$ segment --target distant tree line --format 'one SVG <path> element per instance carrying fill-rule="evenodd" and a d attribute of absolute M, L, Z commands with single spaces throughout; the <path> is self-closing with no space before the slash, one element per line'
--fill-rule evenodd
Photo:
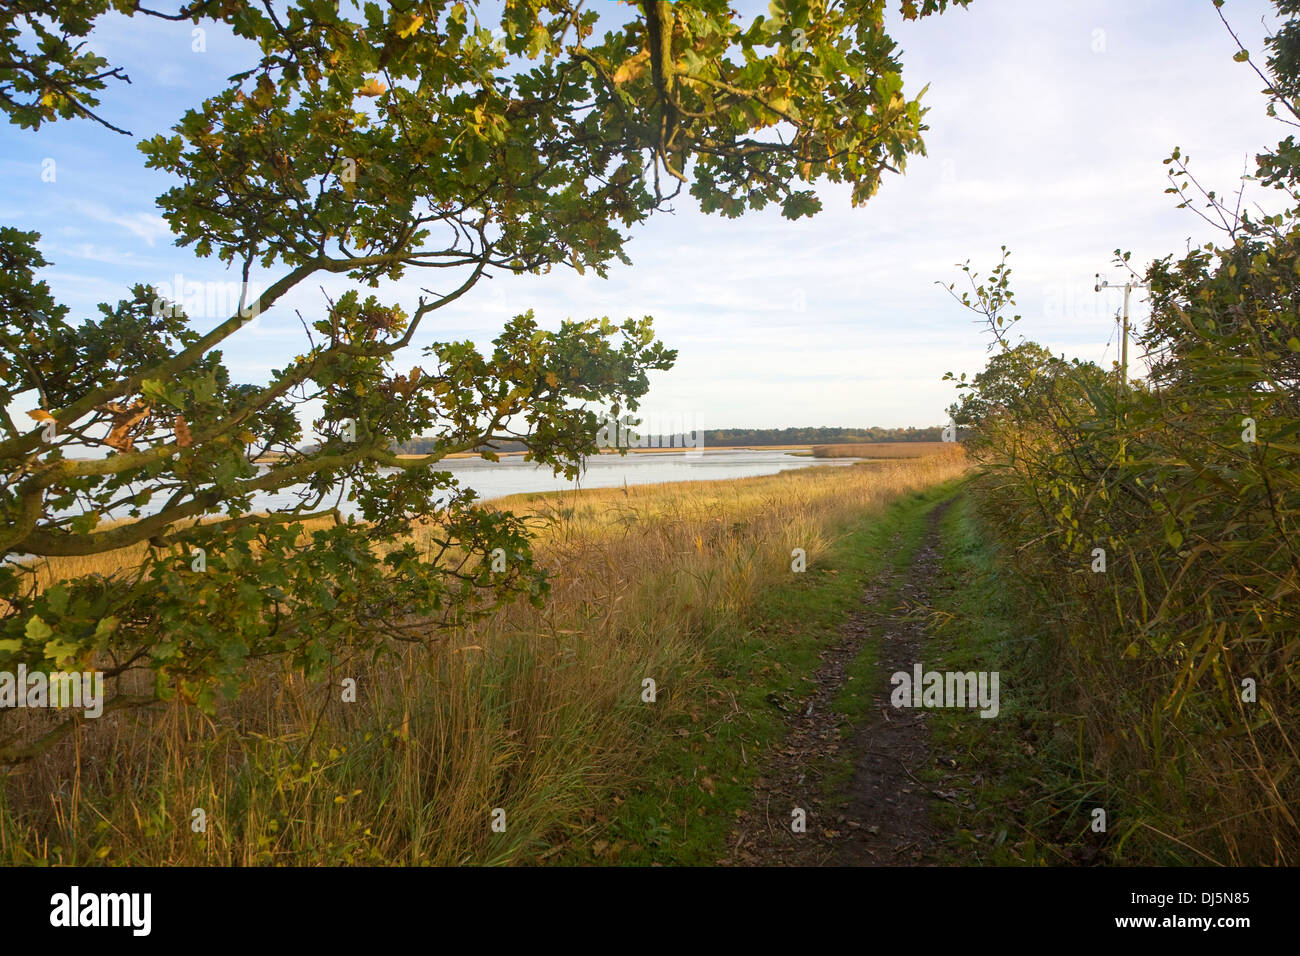
<path fill-rule="evenodd" d="M 863 428 L 828 427 L 795 427 L 780 429 L 727 429 L 705 430 L 705 446 L 813 444 L 884 442 L 932 442 L 941 440 L 942 426 L 919 428 L 890 428 L 874 426 Z"/>
<path fill-rule="evenodd" d="M 883 442 L 940 442 L 942 426 L 919 428 L 890 428 L 873 426 L 865 428 L 823 427 L 794 427 L 779 429 L 738 428 L 705 430 L 704 447 L 757 446 Z M 395 453 L 417 455 L 430 453 L 437 447 L 436 439 L 419 437 L 394 445 Z M 521 442 L 501 441 L 492 443 L 491 449 L 500 452 L 524 450 L 526 446 Z"/>

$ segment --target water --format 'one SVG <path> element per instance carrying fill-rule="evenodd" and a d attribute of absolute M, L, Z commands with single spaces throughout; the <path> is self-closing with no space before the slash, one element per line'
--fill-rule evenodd
<path fill-rule="evenodd" d="M 653 484 L 684 481 L 714 481 L 772 474 L 816 465 L 838 467 L 852 464 L 859 459 L 819 459 L 797 456 L 783 450 L 765 449 L 707 450 L 700 451 L 637 453 L 591 456 L 581 477 L 574 482 L 554 475 L 548 467 L 522 460 L 522 456 L 503 456 L 499 463 L 480 459 L 449 459 L 436 463 L 433 468 L 451 472 L 463 487 L 473 488 L 483 501 L 516 494 Z M 253 496 L 253 511 L 274 511 L 292 508 L 301 501 L 296 493 L 304 487 L 299 485 Z M 128 518 L 130 508 L 120 507 L 103 514 L 103 518 Z M 158 510 L 165 497 L 161 496 L 140 509 L 142 516 Z M 355 504 L 342 500 L 338 505 L 344 514 L 356 513 Z M 331 507 L 337 491 L 321 507 Z M 258 471 L 264 474 L 268 466 L 260 465 Z"/>
<path fill-rule="evenodd" d="M 781 450 L 706 450 L 702 451 L 637 453 L 631 452 L 624 456 L 606 454 L 590 456 L 583 474 L 573 482 L 553 474 L 549 467 L 523 460 L 522 456 L 503 456 L 498 463 L 479 458 L 449 459 L 436 463 L 433 468 L 450 472 L 464 488 L 473 488 L 484 501 L 512 495 L 688 481 L 716 481 L 771 474 L 817 465 L 841 466 L 851 464 L 858 459 L 817 459 L 797 456 Z M 287 508 L 297 503 L 295 488 L 287 488 L 275 494 L 259 496 L 255 501 L 255 510 Z M 345 501 L 339 506 L 345 515 L 353 511 L 354 507 Z"/>
<path fill-rule="evenodd" d="M 816 465 L 848 465 L 858 459 L 818 459 L 796 456 L 781 450 L 706 450 L 702 452 L 677 452 L 629 453 L 625 456 L 601 455 L 589 457 L 585 474 L 577 482 L 569 482 L 552 474 L 549 468 L 523 461 L 521 457 L 503 458 L 498 464 L 474 458 L 439 463 L 438 467 L 450 471 L 466 486 L 474 488 L 484 500 L 522 493 L 550 492 L 583 488 L 600 488 L 688 481 L 725 480 L 771 474 Z"/>

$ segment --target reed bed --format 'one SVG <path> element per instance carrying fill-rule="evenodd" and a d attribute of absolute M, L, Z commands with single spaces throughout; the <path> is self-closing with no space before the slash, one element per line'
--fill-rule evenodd
<path fill-rule="evenodd" d="M 310 683 L 290 667 L 269 662 L 246 691 L 211 717 L 178 701 L 108 714 L 84 725 L 46 755 L 10 770 L 0 783 L 0 860 L 15 863 L 190 865 L 493 864 L 542 862 L 562 850 L 617 788 L 644 771 L 647 745 L 687 704 L 692 684 L 720 643 L 745 632 L 757 594 L 791 574 L 791 549 L 804 548 L 813 569 L 840 528 L 899 497 L 950 479 L 967 466 L 952 455 L 858 467 L 814 468 L 758 478 L 519 496 L 494 504 L 541 518 L 537 552 L 552 574 L 552 592 L 544 608 L 515 603 L 472 625 L 431 633 L 429 641 L 374 660 L 338 660 L 329 679 Z M 51 565 L 47 574 L 106 573 L 137 555 L 108 555 Z M 655 704 L 641 701 L 646 677 L 659 687 Z M 343 679 L 356 680 L 356 702 L 342 701 Z"/>
<path fill-rule="evenodd" d="M 812 446 L 813 457 L 822 458 L 907 459 L 922 458 L 937 455 L 961 455 L 960 449 L 956 443 L 942 442 L 904 442 L 850 443 Z"/>

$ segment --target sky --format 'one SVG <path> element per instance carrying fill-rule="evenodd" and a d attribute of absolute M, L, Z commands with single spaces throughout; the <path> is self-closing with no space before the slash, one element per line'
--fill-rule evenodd
<path fill-rule="evenodd" d="M 1095 272 L 1119 281 L 1112 250 L 1130 250 L 1135 267 L 1218 236 L 1167 193 L 1165 157 L 1178 145 L 1206 187 L 1234 193 L 1257 153 L 1276 144 L 1287 131 L 1265 115 L 1258 76 L 1231 58 L 1237 48 L 1207 0 L 976 0 L 967 8 L 909 23 L 892 14 L 886 28 L 899 44 L 908 97 L 925 88 L 927 156 L 912 157 L 903 176 L 888 175 L 877 197 L 854 210 L 846 189 L 821 183 L 822 213 L 793 223 L 773 208 L 732 220 L 701 214 L 688 196 L 631 234 L 629 267 L 614 263 L 607 279 L 557 269 L 545 276 L 498 276 L 423 323 L 414 346 L 469 338 L 485 349 L 509 317 L 530 308 L 547 329 L 568 318 L 653 316 L 659 337 L 680 355 L 673 370 L 652 374 L 645 414 L 697 428 L 821 426 L 927 426 L 943 423 L 956 391 L 944 372 L 975 374 L 988 359 L 987 338 L 941 285 L 960 279 L 960 262 L 986 272 L 1008 246 L 1021 335 L 1064 355 L 1111 364 L 1119 350 L 1114 320 L 1123 293 L 1093 290 Z M 42 253 L 54 264 L 41 274 L 78 323 L 138 283 L 236 282 L 223 264 L 175 246 L 153 200 L 173 183 L 167 175 L 145 168 L 135 143 L 169 127 L 251 61 L 243 41 L 210 27 L 198 52 L 191 25 L 112 18 L 96 31 L 92 45 L 133 79 L 106 91 L 98 114 L 133 133 L 125 137 L 86 122 L 60 122 L 34 132 L 0 126 L 0 223 L 42 232 Z M 306 346 L 296 309 L 309 319 L 346 283 L 332 279 L 303 286 L 224 344 L 225 358 L 236 380 L 260 384 Z M 1258 60 L 1272 6 L 1263 0 L 1228 0 L 1223 11 Z M 419 276 L 383 287 L 384 298 L 412 308 L 429 278 Z M 733 4 L 748 21 L 767 5 L 742 0 Z M 626 8 L 607 3 L 606 20 L 627 17 Z M 1271 199 L 1256 186 L 1246 194 L 1269 206 Z M 215 314 L 196 318 L 201 329 L 225 317 Z M 1133 321 L 1145 313 L 1137 293 Z"/>

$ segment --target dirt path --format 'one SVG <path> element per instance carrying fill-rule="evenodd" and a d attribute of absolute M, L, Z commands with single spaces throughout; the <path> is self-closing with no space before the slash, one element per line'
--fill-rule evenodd
<path fill-rule="evenodd" d="M 846 623 L 840 643 L 822 652 L 813 695 L 786 719 L 791 727 L 785 745 L 773 755 L 758 782 L 755 804 L 742 816 L 733 834 L 731 855 L 723 862 L 735 865 L 858 866 L 923 865 L 931 863 L 941 840 L 929 821 L 929 806 L 936 797 L 917 778 L 934 764 L 929 754 L 927 714 L 923 709 L 893 709 L 889 703 L 889 675 L 924 661 L 925 622 L 908 614 L 907 607 L 927 606 L 937 582 L 940 557 L 938 523 L 949 501 L 929 512 L 926 538 L 903 574 L 887 573 L 873 581 L 863 596 L 864 608 Z M 871 715 L 845 737 L 847 720 L 832 709 L 832 702 L 846 682 L 848 668 L 873 632 L 880 640 Z M 840 792 L 827 796 L 826 771 L 844 763 L 846 750 L 853 763 L 852 777 Z M 806 832 L 792 832 L 793 808 L 806 811 Z M 884 612 L 875 607 L 896 586 L 898 590 Z"/>

